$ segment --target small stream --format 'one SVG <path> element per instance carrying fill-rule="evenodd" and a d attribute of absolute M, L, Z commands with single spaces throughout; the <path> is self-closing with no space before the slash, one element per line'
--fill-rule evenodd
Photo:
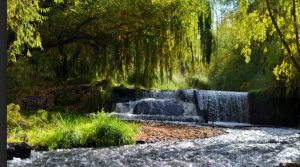
<path fill-rule="evenodd" d="M 225 134 L 209 138 L 181 141 L 160 142 L 151 144 L 133 145 L 105 148 L 90 148 L 68 149 L 62 149 L 46 152 L 33 152 L 31 158 L 22 160 L 17 157 L 7 163 L 9 167 L 24 167 L 22 166 L 38 167 L 42 166 L 49 167 L 97 167 L 101 166 L 110 167 L 124 166 L 133 167 L 143 167 L 147 166 L 160 167 L 174 166 L 175 167 L 187 167 L 210 166 L 215 167 L 222 166 L 260 166 L 262 167 L 277 166 L 281 163 L 295 162 L 300 163 L 300 130 L 279 128 L 250 127 L 252 128 L 242 128 L 238 129 L 232 128 L 219 128 L 227 132 Z"/>

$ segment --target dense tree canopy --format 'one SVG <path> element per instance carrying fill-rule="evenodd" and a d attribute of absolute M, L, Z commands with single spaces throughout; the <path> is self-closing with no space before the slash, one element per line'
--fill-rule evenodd
<path fill-rule="evenodd" d="M 9 33 L 8 46 L 9 62 L 15 62 L 25 55 L 32 56 L 28 59 L 31 68 L 41 74 L 51 78 L 73 79 L 86 79 L 90 81 L 94 79 L 111 79 L 119 83 L 124 82 L 149 87 L 156 82 L 162 82 L 171 79 L 173 75 L 181 73 L 187 76 L 195 74 L 200 75 L 209 75 L 212 81 L 221 84 L 228 78 L 238 76 L 239 81 L 231 80 L 234 86 L 233 90 L 246 90 L 250 89 L 249 85 L 259 78 L 264 81 L 263 86 L 270 83 L 265 80 L 274 79 L 280 80 L 288 88 L 296 88 L 299 83 L 300 62 L 299 19 L 300 4 L 299 0 L 280 0 L 276 1 L 268 0 L 169 0 L 165 1 L 149 0 L 56 0 L 49 1 L 39 0 L 9 0 L 8 5 L 8 29 Z M 249 66 L 240 63 L 242 54 Z M 245 70 L 235 70 L 238 65 Z"/>
<path fill-rule="evenodd" d="M 19 16 L 19 13 L 13 13 L 9 19 L 11 31 L 16 32 L 18 39 L 10 46 L 15 48 L 11 54 L 13 56 L 23 53 L 24 49 L 38 47 L 46 49 L 42 52 L 36 52 L 33 60 L 42 64 L 41 59 L 47 59 L 44 68 L 52 68 L 56 75 L 63 77 L 93 77 L 110 78 L 118 80 L 128 80 L 135 84 L 146 86 L 151 86 L 155 80 L 162 80 L 166 78 L 171 78 L 174 73 L 183 72 L 192 72 L 196 65 L 200 62 L 201 58 L 200 46 L 203 48 L 203 60 L 209 61 L 212 40 L 211 29 L 211 15 L 210 4 L 204 0 L 172 0 L 166 1 L 146 0 L 111 0 L 107 1 L 101 0 L 90 1 L 84 0 L 79 0 L 73 1 L 66 0 L 53 2 L 45 1 L 30 1 L 32 8 L 23 6 L 26 10 L 31 11 L 23 21 L 25 26 L 31 27 L 25 33 L 21 30 L 14 28 L 13 24 L 19 23 L 12 20 L 12 16 Z M 43 22 L 37 29 L 36 23 L 41 23 L 44 19 L 43 12 L 47 12 L 47 21 Z M 19 4 L 14 1 L 10 4 Z M 199 33 L 202 44 L 200 44 Z M 26 1 L 21 3 L 30 3 Z M 20 45 L 15 46 L 15 43 Z"/>

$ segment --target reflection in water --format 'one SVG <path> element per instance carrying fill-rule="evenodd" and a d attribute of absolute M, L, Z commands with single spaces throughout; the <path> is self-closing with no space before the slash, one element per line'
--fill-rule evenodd
<path fill-rule="evenodd" d="M 17 159 L 8 162 L 8 166 L 12 167 L 25 166 L 30 166 L 34 167 L 43 166 L 49 167 L 66 166 L 86 167 L 101 166 L 142 166 L 159 166 L 163 167 L 168 166 L 214 166 L 253 166 L 257 165 L 262 166 L 278 166 L 279 163 L 294 162 L 300 163 L 300 130 L 272 128 L 249 128 L 245 129 L 224 129 L 227 133 L 219 136 L 203 139 L 172 142 L 161 142 L 152 144 L 134 145 L 117 147 L 103 148 L 66 149 L 47 152 L 33 152 L 32 158 L 23 160 Z"/>

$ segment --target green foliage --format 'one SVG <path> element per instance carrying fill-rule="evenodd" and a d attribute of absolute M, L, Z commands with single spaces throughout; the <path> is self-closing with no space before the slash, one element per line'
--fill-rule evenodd
<path fill-rule="evenodd" d="M 208 8 L 208 10 L 206 13 L 206 15 L 200 15 L 199 18 L 199 27 L 201 44 L 202 52 L 202 57 L 203 62 L 210 63 L 210 60 L 212 52 L 212 43 L 213 39 L 212 30 L 212 16 L 211 8 Z M 207 2 L 207 6 L 210 6 L 209 2 Z"/>
<path fill-rule="evenodd" d="M 25 118 L 20 112 L 20 106 L 12 103 L 8 105 L 7 106 L 7 122 L 8 130 L 18 129 L 21 130 L 33 128 L 36 124 L 41 124 L 38 126 L 42 127 L 47 125 L 44 124 L 47 124 L 49 119 L 53 119 L 51 118 L 56 116 L 52 114 L 48 116 L 48 112 L 44 110 L 38 110 L 35 115 L 31 115 L 30 113 L 26 113 L 28 114 Z"/>
<path fill-rule="evenodd" d="M 124 123 L 119 120 L 109 117 L 105 114 L 102 111 L 101 113 L 97 113 L 95 117 L 92 118 L 92 121 L 86 124 L 79 125 L 75 130 L 79 137 L 79 138 L 83 139 L 80 141 L 85 144 L 94 144 L 97 146 L 109 146 L 118 145 L 129 144 L 133 144 L 133 137 L 136 133 L 137 131 L 136 127 L 132 125 L 128 125 Z"/>
<path fill-rule="evenodd" d="M 49 71 L 55 71 L 56 75 L 63 78 L 71 77 L 78 78 L 87 78 L 92 79 L 98 77 L 103 79 L 110 78 L 118 82 L 130 80 L 133 84 L 150 88 L 157 81 L 168 79 L 174 74 L 180 72 L 192 72 L 200 62 L 201 56 L 199 50 L 200 42 L 198 38 L 199 30 L 205 29 L 205 32 L 210 33 L 211 16 L 210 5 L 204 0 L 200 0 L 185 1 L 179 0 L 163 1 L 145 0 L 134 1 L 130 0 L 112 1 L 96 0 L 98 1 L 69 1 L 65 0 L 58 3 L 44 2 L 44 6 L 49 6 L 52 10 L 47 13 L 48 19 L 44 22 L 40 29 L 44 51 L 33 56 L 38 63 L 45 66 Z M 203 47 L 211 42 L 211 37 L 207 37 L 203 32 L 201 38 Z M 204 42 L 206 38 L 210 39 Z"/>
<path fill-rule="evenodd" d="M 73 135 L 73 129 L 72 129 L 75 123 L 71 121 L 75 118 L 72 118 L 72 120 L 67 121 L 63 118 L 60 116 L 55 122 L 55 126 L 53 125 L 48 127 L 44 130 L 41 131 L 40 127 L 34 128 L 33 129 L 28 131 L 27 134 L 29 144 L 36 148 L 37 149 L 44 149 L 65 148 L 69 148 L 78 146 L 75 139 L 76 139 L 75 136 L 71 136 Z"/>
<path fill-rule="evenodd" d="M 56 101 L 57 101 L 57 105 L 60 106 L 67 106 L 75 103 L 76 102 L 74 98 L 72 98 L 72 93 L 70 89 L 64 89 L 60 91 L 59 90 L 58 95 Z"/>
<path fill-rule="evenodd" d="M 239 54 L 232 48 L 223 48 L 224 50 L 219 53 L 218 57 L 214 57 L 210 67 L 209 78 L 211 86 L 214 89 L 222 90 L 241 91 L 248 91 L 252 89 L 264 89 L 264 88 L 280 86 L 280 83 L 276 82 L 275 76 L 273 75 L 272 71 L 276 64 L 279 60 L 279 56 L 275 60 L 275 55 L 273 58 L 268 55 L 264 55 L 258 49 L 253 47 L 253 51 L 252 60 L 248 64 L 244 63 L 243 57 Z"/>
<path fill-rule="evenodd" d="M 48 114 L 48 112 L 44 110 L 39 110 L 34 113 L 34 114 L 31 112 L 21 113 L 20 106 L 12 103 L 8 105 L 7 106 L 7 130 L 8 134 L 7 138 L 8 142 L 16 142 L 25 141 L 27 140 L 27 136 L 26 134 L 28 130 L 33 129 L 37 126 L 41 129 L 49 126 L 50 122 L 48 121 L 57 119 L 57 114 Z"/>
<path fill-rule="evenodd" d="M 20 93 L 26 91 L 26 86 L 32 84 L 32 81 L 37 77 L 38 73 L 36 73 L 36 71 L 33 65 L 28 62 L 29 61 L 23 58 L 20 58 L 19 61 L 18 61 L 12 65 L 13 64 L 9 64 L 7 67 L 7 74 L 8 72 L 7 81 L 7 88 L 8 86 L 7 99 L 8 103 L 14 102 L 19 94 Z"/>
<path fill-rule="evenodd" d="M 268 40 L 260 42 L 251 42 L 249 48 L 252 54 L 251 59 L 248 63 L 244 63 L 245 60 L 242 56 L 242 52 L 244 44 L 244 39 L 250 35 L 240 33 L 249 33 L 245 30 L 241 30 L 240 12 L 234 10 L 226 14 L 223 18 L 221 23 L 217 25 L 217 28 L 215 33 L 217 42 L 213 54 L 212 63 L 210 64 L 209 77 L 210 82 L 213 89 L 239 91 L 248 91 L 252 89 L 262 89 L 272 87 L 281 86 L 281 83 L 278 83 L 273 73 L 274 68 L 281 62 L 281 45 L 279 35 L 273 34 L 272 36 L 268 35 Z"/>
<path fill-rule="evenodd" d="M 133 144 L 134 142 L 133 137 L 137 132 L 136 126 L 132 124 L 128 124 L 108 116 L 102 112 L 97 114 L 91 118 L 86 118 L 66 119 L 62 119 L 58 122 L 56 127 L 52 127 L 47 131 L 43 131 L 38 134 L 38 129 L 32 131 L 27 135 L 33 140 L 29 141 L 30 144 L 39 148 L 44 148 L 48 147 L 49 149 L 64 148 L 79 147 L 94 146 L 98 147 L 105 146 L 112 146 L 128 144 Z"/>
<path fill-rule="evenodd" d="M 49 113 L 44 110 L 39 110 L 35 112 L 30 112 L 20 113 L 20 109 L 19 105 L 11 104 L 7 106 L 8 112 L 8 133 L 7 142 L 17 142 L 26 141 L 36 149 L 54 149 L 61 148 L 84 147 L 97 146 L 95 147 L 111 146 L 127 144 L 134 144 L 134 137 L 138 131 L 137 125 L 129 123 L 126 123 L 117 119 L 110 117 L 102 111 L 97 113 L 92 117 L 87 117 L 76 114 L 53 112 Z"/>
<path fill-rule="evenodd" d="M 7 122 L 8 130 L 12 130 L 13 129 L 21 126 L 25 124 L 26 124 L 24 118 L 23 119 L 20 113 L 19 114 L 20 108 L 20 106 L 18 105 L 16 105 L 12 103 L 8 105 L 7 106 Z"/>
<path fill-rule="evenodd" d="M 27 56 L 31 56 L 29 49 L 34 48 L 42 48 L 41 39 L 39 31 L 37 25 L 43 22 L 47 18 L 42 15 L 49 11 L 49 8 L 44 8 L 40 7 L 39 0 L 17 0 L 19 1 L 13 0 L 9 0 L 7 4 L 7 22 L 8 22 L 7 26 L 9 32 L 8 37 L 9 37 L 8 42 L 9 49 L 8 50 L 8 58 L 9 62 L 16 62 L 16 56 L 20 55 L 24 55 L 24 52 Z"/>
<path fill-rule="evenodd" d="M 280 47 L 282 58 L 280 62 L 276 66 L 273 71 L 276 79 L 284 82 L 288 92 L 293 91 L 297 85 L 295 84 L 297 79 L 299 79 L 300 65 L 300 42 L 299 33 L 300 21 L 299 17 L 300 5 L 298 0 L 280 0 L 276 1 L 266 0 L 261 1 L 259 0 L 250 1 L 246 0 L 239 0 L 239 7 L 237 13 L 238 19 L 236 32 L 240 42 L 241 53 L 245 56 L 247 62 L 249 62 L 252 54 L 251 46 L 255 43 L 258 45 L 269 41 L 269 37 L 275 34 L 279 36 L 281 43 Z M 265 53 L 269 51 L 268 49 L 264 49 Z"/>
<path fill-rule="evenodd" d="M 199 76 L 195 76 L 187 77 L 186 80 L 187 84 L 188 82 L 189 88 L 193 88 L 203 90 L 209 90 L 210 88 L 210 84 L 208 80 L 208 78 L 203 75 L 197 75 Z"/>
<path fill-rule="evenodd" d="M 175 76 L 174 76 L 172 80 L 166 81 L 161 83 L 161 82 L 159 83 L 155 83 L 152 87 L 152 89 L 163 90 L 169 90 L 186 89 L 190 87 L 188 85 L 183 78 L 177 79 L 173 79 L 177 77 Z"/>

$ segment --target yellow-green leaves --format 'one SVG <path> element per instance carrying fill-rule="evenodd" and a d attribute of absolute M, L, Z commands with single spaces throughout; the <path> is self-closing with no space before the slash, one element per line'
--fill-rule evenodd
<path fill-rule="evenodd" d="M 244 47 L 241 52 L 244 56 L 245 58 L 245 62 L 248 63 L 250 62 L 251 50 L 249 45 L 248 47 Z"/>
<path fill-rule="evenodd" d="M 39 0 L 9 0 L 8 3 L 7 8 L 8 18 L 7 16 L 8 24 L 8 30 L 11 36 L 16 36 L 10 38 L 8 43 L 9 47 L 8 54 L 8 58 L 9 62 L 16 62 L 16 55 L 24 55 L 31 56 L 29 49 L 32 48 L 42 48 L 40 35 L 38 32 L 37 25 L 43 22 L 47 18 L 42 15 L 50 10 L 49 8 L 41 8 L 39 5 Z"/>
<path fill-rule="evenodd" d="M 269 42 L 268 39 L 277 34 L 280 38 L 282 51 L 282 56 L 284 61 L 274 69 L 274 73 L 277 79 L 285 82 L 287 87 L 292 85 L 290 83 L 294 80 L 299 76 L 300 66 L 300 54 L 297 50 L 297 43 L 300 39 L 296 39 L 296 33 L 300 34 L 299 29 L 297 33 L 295 28 L 300 27 L 300 13 L 299 15 L 300 7 L 299 2 L 295 1 L 296 6 L 293 6 L 293 0 L 279 0 L 275 1 L 269 0 L 255 0 L 251 2 L 247 0 L 239 0 L 239 9 L 236 13 L 241 13 L 240 17 L 237 19 L 238 24 L 237 29 L 238 37 L 240 41 L 243 46 L 241 52 L 245 57 L 245 61 L 249 62 L 251 58 L 251 45 L 257 46 L 266 42 Z M 265 54 L 269 51 L 265 48 L 262 50 Z M 297 11 L 293 17 L 293 7 Z M 296 22 L 293 21 L 297 18 Z"/>
<path fill-rule="evenodd" d="M 290 88 L 292 83 L 292 82 L 296 76 L 297 75 L 297 71 L 293 65 L 289 62 L 283 61 L 282 64 L 278 65 L 275 67 L 273 72 L 276 77 L 276 79 L 284 82 L 287 88 Z"/>

